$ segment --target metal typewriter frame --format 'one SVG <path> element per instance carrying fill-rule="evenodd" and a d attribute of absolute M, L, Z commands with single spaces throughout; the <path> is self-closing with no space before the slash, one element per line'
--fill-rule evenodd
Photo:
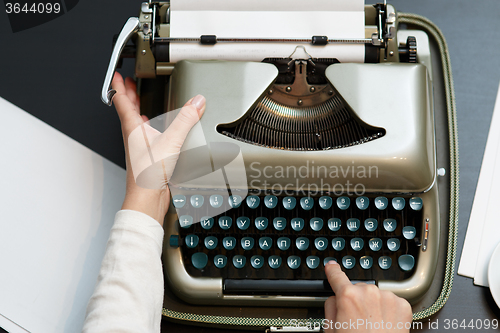
<path fill-rule="evenodd" d="M 448 262 L 446 270 L 445 284 L 441 296 L 431 308 L 414 314 L 414 319 L 422 319 L 436 312 L 445 303 L 452 284 L 455 251 L 456 245 L 456 224 L 458 217 L 458 150 L 456 138 L 456 125 L 454 117 L 454 105 L 453 86 L 449 64 L 449 59 L 444 38 L 438 28 L 424 18 L 405 14 L 403 22 L 414 24 L 430 32 L 439 43 L 445 75 L 445 80 L 449 80 L 447 92 L 448 114 L 450 126 L 451 158 L 451 177 L 452 181 L 451 188 L 451 198 L 450 225 L 448 249 Z M 121 52 L 127 39 L 134 33 L 141 37 L 138 41 L 137 54 L 148 60 L 136 68 L 136 73 L 138 77 L 150 78 L 159 75 L 170 75 L 175 64 L 169 63 L 155 63 L 154 57 L 150 48 L 151 43 L 148 37 L 153 29 L 144 29 L 143 32 L 137 30 L 137 22 L 129 22 L 128 27 L 130 31 L 126 32 L 127 24 L 120 37 L 122 41 L 121 48 L 115 50 L 108 71 L 108 76 L 113 74 Z M 397 61 L 398 47 L 394 40 L 388 40 L 386 46 L 379 49 L 383 62 Z M 155 26 L 155 22 L 148 21 L 148 13 L 157 8 L 151 3 L 143 3 L 141 15 L 139 19 L 140 23 L 147 23 L 150 27 Z M 288 320 L 276 320 L 260 318 L 247 319 L 243 325 L 251 325 L 261 326 L 260 323 L 264 322 L 268 325 L 280 325 Z M 108 93 L 109 84 L 104 84 L 102 98 L 105 103 L 110 104 L 113 93 Z M 374 10 L 372 6 L 366 6 L 367 24 L 373 23 L 374 15 L 372 15 Z M 165 315 L 174 318 L 182 318 L 182 314 L 163 309 Z M 423 195 L 431 201 L 437 200 L 436 194 L 431 190 Z M 208 316 L 201 316 L 208 318 L 195 320 L 201 322 L 210 322 Z M 313 299 L 312 303 L 324 302 L 324 300 Z M 157 31 L 168 31 L 168 27 L 164 27 Z M 430 59 L 426 59 L 426 65 L 430 67 Z M 277 300 L 277 304 L 282 305 L 282 300 Z M 164 12 L 168 12 L 168 8 L 163 8 Z M 229 318 L 226 324 L 232 324 Z M 390 286 L 392 282 L 388 282 L 386 286 Z M 387 6 L 394 12 L 392 6 Z M 165 5 L 169 3 L 156 3 Z M 173 216 L 168 215 L 167 220 Z M 381 288 L 386 287 L 382 283 Z M 309 322 L 317 322 L 316 319 Z M 148 66 L 143 65 L 149 62 Z"/>
<path fill-rule="evenodd" d="M 180 248 L 170 247 L 165 241 L 164 252 L 164 263 L 169 284 L 177 295 L 184 300 L 194 304 L 247 305 L 304 306 L 323 306 L 326 297 L 254 295 L 250 296 L 240 295 L 224 295 L 222 278 L 193 278 L 185 271 Z M 436 180 L 436 173 L 422 177 L 427 180 L 407 190 L 401 189 L 399 193 L 418 194 L 424 202 L 424 220 L 429 222 L 430 228 L 427 241 L 427 245 L 431 250 L 427 252 L 423 246 L 419 256 L 418 264 L 411 278 L 403 281 L 379 281 L 378 288 L 390 290 L 414 303 L 423 295 L 430 285 L 436 268 L 437 258 L 437 252 L 440 230 L 438 195 Z M 204 84 L 203 77 L 209 76 L 196 66 L 204 66 L 195 62 L 182 62 L 177 69 L 177 75 L 172 78 L 174 86 L 183 86 L 182 91 L 176 91 L 175 101 L 185 100 L 186 96 L 199 89 Z M 164 224 L 166 235 L 179 234 L 176 214 L 169 213 Z M 244 106 L 239 109 L 234 105 L 229 104 L 220 107 L 220 112 L 216 122 L 223 121 L 228 113 L 221 110 L 231 110 L 232 114 L 244 113 L 247 108 Z M 400 70 L 403 78 L 414 69 L 422 69 L 424 65 L 391 65 L 386 69 Z M 255 91 L 247 92 L 249 96 L 259 95 L 261 91 L 265 91 L 268 83 L 264 79 L 260 86 L 257 81 L 252 83 Z M 251 155 L 244 155 L 257 157 L 259 149 L 265 149 L 244 144 L 241 151 Z M 185 85 L 177 82 L 175 78 L 181 78 L 186 81 L 194 82 L 196 76 L 198 85 L 186 91 Z M 210 189 L 209 184 L 199 183 L 193 183 L 191 188 L 198 188 L 200 192 L 205 188 Z M 207 128 L 212 128 L 217 124 L 202 119 L 201 124 Z M 424 94 L 430 94 L 431 85 L 423 84 L 424 88 L 418 91 Z M 399 192 L 386 192 L 380 188 L 374 188 L 371 193 L 381 193 L 394 194 Z M 257 71 L 259 79 L 267 73 L 265 68 L 259 73 L 257 68 L 253 66 L 252 71 Z M 276 151 L 276 159 L 280 160 L 286 158 L 284 152 Z M 189 170 L 189 166 L 179 159 L 180 170 Z M 238 72 L 238 67 L 245 65 L 233 64 L 231 73 Z M 391 86 L 390 82 L 382 80 L 382 86 Z M 389 65 L 380 64 L 367 66 L 385 67 Z M 420 239 L 424 239 L 425 231 L 423 227 Z M 174 109 L 180 106 L 174 104 L 169 107 Z M 230 137 L 219 141 L 231 141 Z M 436 169 L 434 161 L 430 167 Z M 221 90 L 226 91 L 231 87 L 225 87 Z M 294 156 L 290 156 L 290 161 L 295 160 Z M 339 64 L 337 68 L 339 72 L 342 68 Z M 417 160 L 420 156 L 415 156 L 412 160 Z M 216 100 L 221 100 L 215 96 L 211 96 Z M 378 162 L 383 163 L 384 157 Z M 212 137 L 206 137 L 209 142 Z M 432 119 L 434 114 L 430 110 Z M 342 150 L 335 153 L 342 154 Z M 410 94 L 406 91 L 403 95 Z M 304 154 L 302 151 L 296 154 Z M 189 135 L 186 142 L 189 142 Z"/>

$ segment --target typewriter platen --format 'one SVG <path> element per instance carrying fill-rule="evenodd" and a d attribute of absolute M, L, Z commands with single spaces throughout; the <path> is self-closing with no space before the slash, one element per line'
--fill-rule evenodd
<path fill-rule="evenodd" d="M 142 3 L 140 16 L 129 20 L 118 37 L 103 89 L 102 100 L 109 105 L 113 94 L 109 89 L 109 83 L 120 57 L 136 56 L 136 77 L 146 79 L 161 78 L 165 89 L 164 107 L 166 111 L 178 108 L 193 95 L 202 94 L 207 98 L 206 111 L 198 126 L 188 135 L 171 182 L 172 206 L 165 220 L 164 265 L 167 282 L 178 297 L 192 304 L 288 306 L 321 306 L 332 292 L 325 278 L 323 265 L 330 260 L 336 260 L 351 280 L 372 283 L 414 302 L 423 296 L 432 282 L 436 268 L 440 227 L 435 148 L 431 67 L 427 36 L 419 31 L 398 31 L 396 11 L 391 5 L 365 5 L 365 39 L 329 41 L 327 36 L 313 36 L 307 41 L 281 41 L 299 45 L 294 51 L 302 51 L 303 57 L 270 57 L 256 61 L 182 60 L 174 63 L 169 61 L 169 44 L 178 41 L 169 37 L 169 2 Z M 308 55 L 308 45 L 318 46 L 330 43 L 363 43 L 365 50 L 364 63 L 339 62 L 335 57 L 317 59 Z M 213 45 L 225 40 L 206 34 L 191 42 Z M 125 45 L 132 35 L 135 45 Z"/>

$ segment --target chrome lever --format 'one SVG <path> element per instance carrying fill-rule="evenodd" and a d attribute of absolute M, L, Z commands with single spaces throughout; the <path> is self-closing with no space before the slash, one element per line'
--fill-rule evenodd
<path fill-rule="evenodd" d="M 130 17 L 127 21 L 123 27 L 114 46 L 111 57 L 108 67 L 103 86 L 101 95 L 101 99 L 106 105 L 111 106 L 113 97 L 116 92 L 114 89 L 111 89 L 111 82 L 113 78 L 121 54 L 125 46 L 132 34 L 138 31 L 140 27 L 140 23 L 138 17 Z"/>

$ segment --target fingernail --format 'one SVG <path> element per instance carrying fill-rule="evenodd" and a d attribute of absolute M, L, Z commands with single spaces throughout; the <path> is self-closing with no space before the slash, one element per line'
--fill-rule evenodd
<path fill-rule="evenodd" d="M 195 106 L 198 110 L 199 111 L 202 109 L 205 104 L 206 100 L 204 96 L 200 95 L 196 95 L 191 102 L 191 104 Z"/>
<path fill-rule="evenodd" d="M 327 264 L 339 264 L 334 260 L 329 260 L 331 261 L 327 262 Z"/>

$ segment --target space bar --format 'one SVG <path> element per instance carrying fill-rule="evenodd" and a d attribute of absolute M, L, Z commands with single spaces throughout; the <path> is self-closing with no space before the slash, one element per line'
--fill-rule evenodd
<path fill-rule="evenodd" d="M 305 296 L 309 295 L 313 296 L 324 295 L 333 295 L 333 292 L 327 280 L 276 280 L 254 279 L 224 279 L 224 294 L 255 295 L 290 295 Z M 350 281 L 354 284 L 362 282 L 369 284 L 375 284 L 375 280 L 365 280 L 363 281 L 357 280 Z"/>

